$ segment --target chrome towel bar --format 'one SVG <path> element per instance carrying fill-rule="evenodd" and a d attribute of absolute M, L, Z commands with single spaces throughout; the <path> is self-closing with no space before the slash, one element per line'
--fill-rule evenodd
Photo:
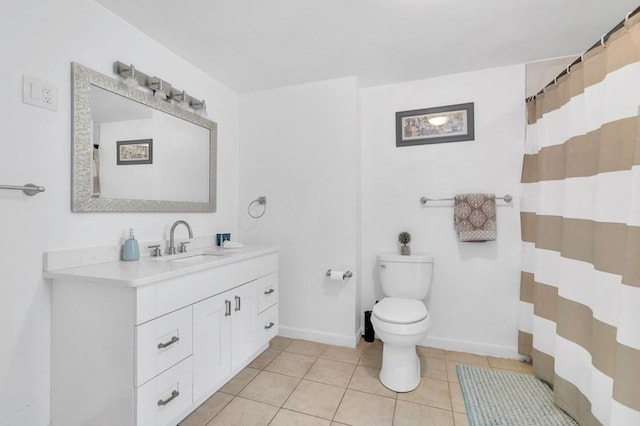
<path fill-rule="evenodd" d="M 4 185 L 0 185 L 0 189 L 18 190 L 22 190 L 26 195 L 32 196 L 45 191 L 45 187 L 36 185 L 29 183 L 22 186 Z"/>
<path fill-rule="evenodd" d="M 452 201 L 455 199 L 453 198 L 428 198 L 424 196 L 420 198 L 420 202 L 422 205 L 426 205 L 429 201 Z M 501 197 L 496 197 L 496 199 L 501 199 L 508 203 L 512 202 L 513 197 L 509 194 L 507 194 Z"/>

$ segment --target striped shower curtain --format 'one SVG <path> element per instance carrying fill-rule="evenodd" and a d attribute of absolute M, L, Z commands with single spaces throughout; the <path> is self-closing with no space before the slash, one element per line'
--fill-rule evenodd
<path fill-rule="evenodd" d="M 579 62 L 541 94 L 528 101 L 528 122 L 522 180 L 522 201 L 521 210 L 523 257 L 521 278 L 519 352 L 531 356 L 536 375 L 553 386 L 556 403 L 583 425 L 640 426 L 640 47 L 640 14 L 630 18 L 600 46 L 587 52 Z"/>

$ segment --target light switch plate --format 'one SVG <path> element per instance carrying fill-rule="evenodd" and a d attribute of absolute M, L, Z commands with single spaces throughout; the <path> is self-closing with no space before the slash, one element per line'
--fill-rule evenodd
<path fill-rule="evenodd" d="M 58 90 L 56 85 L 52 83 L 43 81 L 23 74 L 22 95 L 23 104 L 24 103 L 51 110 L 57 111 L 58 103 Z"/>

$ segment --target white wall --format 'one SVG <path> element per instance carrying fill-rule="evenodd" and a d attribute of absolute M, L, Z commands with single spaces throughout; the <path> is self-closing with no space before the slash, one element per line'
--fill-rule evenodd
<path fill-rule="evenodd" d="M 362 124 L 362 298 L 363 310 L 371 309 L 374 303 L 382 294 L 375 266 L 376 252 L 398 252 L 397 234 L 402 231 L 409 231 L 413 237 L 411 244 L 413 252 L 432 253 L 435 257 L 435 270 L 428 308 L 432 316 L 432 325 L 425 343 L 433 346 L 516 357 L 520 248 L 519 211 L 519 188 L 524 136 L 524 66 L 512 66 L 391 85 L 362 89 L 361 94 Z M 462 103 L 475 102 L 475 140 L 471 141 L 396 148 L 394 112 Z M 498 236 L 497 242 L 477 243 L 462 243 L 457 241 L 452 225 L 453 216 L 452 202 L 431 204 L 423 208 L 419 202 L 421 195 L 432 198 L 449 197 L 462 192 L 493 192 L 498 195 L 511 194 L 516 198 L 510 205 L 498 200 L 497 212 Z"/>
<path fill-rule="evenodd" d="M 5 63 L 0 81 L 2 129 L 0 140 L 0 184 L 17 184 L 30 182 L 46 186 L 46 192 L 31 198 L 18 191 L 0 191 L 0 335 L 0 425 L 43 426 L 49 424 L 50 372 L 50 287 L 42 278 L 42 252 L 49 250 L 118 244 L 125 230 L 133 226 L 139 239 L 150 240 L 166 237 L 170 224 L 179 218 L 189 221 L 197 236 L 226 231 L 236 233 L 238 228 L 237 95 L 92 1 L 80 0 L 31 0 L 3 2 L 0 20 L 0 49 Z M 110 76 L 114 60 L 135 64 L 140 70 L 157 75 L 192 94 L 207 100 L 208 116 L 219 124 L 218 145 L 218 212 L 209 214 L 170 214 L 70 213 L 71 155 L 70 62 L 75 61 Z M 21 102 L 22 73 L 57 84 L 59 92 L 59 109 L 55 112 L 26 105 Z"/>
<path fill-rule="evenodd" d="M 382 251 L 398 251 L 397 234 L 405 229 L 413 234 L 412 250 L 435 254 L 436 262 L 432 292 L 428 305 L 434 321 L 428 337 L 423 343 L 439 347 L 516 357 L 520 249 L 519 210 L 519 186 L 524 136 L 524 66 L 513 66 L 360 90 L 353 79 L 341 79 L 244 94 L 240 98 L 240 183 L 241 239 L 281 246 L 281 326 L 283 334 L 314 340 L 345 344 L 347 337 L 360 327 L 360 315 L 382 296 L 375 266 L 375 254 Z M 471 101 L 475 103 L 475 141 L 395 148 L 395 112 Z M 452 227 L 452 202 L 420 207 L 419 197 L 450 197 L 459 192 L 494 192 L 499 195 L 512 194 L 515 198 L 511 205 L 498 201 L 498 241 L 485 243 L 459 243 Z M 348 268 L 357 271 L 362 293 L 358 298 L 358 287 L 335 287 L 321 275 L 328 268 Z M 268 196 L 266 216 L 257 220 L 249 218 L 243 208 L 260 195 Z M 362 133 L 358 142 L 358 122 Z M 355 323 L 348 315 L 356 315 Z"/>
<path fill-rule="evenodd" d="M 279 283 L 280 287 L 280 334 L 342 345 L 354 344 L 359 327 L 358 261 L 359 223 L 358 207 L 359 197 L 360 160 L 358 126 L 358 81 L 352 77 L 249 93 L 240 96 L 240 175 L 241 237 L 244 241 L 274 244 L 280 247 Z M 242 209 L 260 195 L 267 196 L 266 214 L 260 219 L 252 219 Z M 326 280 L 325 273 L 329 268 L 354 271 L 355 278 L 342 282 Z"/>

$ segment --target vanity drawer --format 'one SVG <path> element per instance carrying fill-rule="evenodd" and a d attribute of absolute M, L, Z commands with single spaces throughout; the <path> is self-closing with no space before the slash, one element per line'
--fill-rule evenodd
<path fill-rule="evenodd" d="M 279 293 L 278 290 L 278 273 L 272 273 L 272 274 L 259 278 L 256 282 L 256 286 L 258 293 L 257 297 L 258 303 L 258 313 L 262 312 L 266 309 L 272 306 L 278 302 Z"/>
<path fill-rule="evenodd" d="M 136 363 L 135 386 L 140 386 L 170 367 L 192 354 L 192 307 L 189 306 L 140 325 L 136 327 Z"/>
<path fill-rule="evenodd" d="M 192 405 L 192 357 L 189 357 L 156 377 L 136 390 L 137 411 L 136 416 L 136 424 L 140 426 L 152 425 L 156 426 L 175 425 Z"/>
<path fill-rule="evenodd" d="M 257 323 L 258 325 L 257 340 L 258 346 L 262 346 L 278 334 L 279 327 L 278 316 L 278 305 L 276 304 L 258 315 L 258 319 Z"/>

